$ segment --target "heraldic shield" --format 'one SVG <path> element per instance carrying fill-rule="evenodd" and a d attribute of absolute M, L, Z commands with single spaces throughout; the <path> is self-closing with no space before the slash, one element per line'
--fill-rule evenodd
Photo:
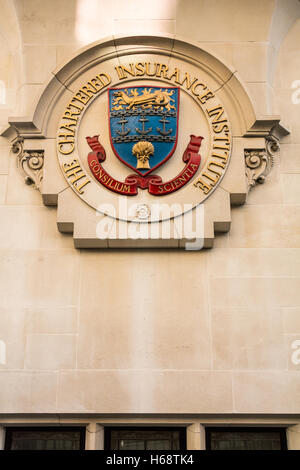
<path fill-rule="evenodd" d="M 179 97 L 179 87 L 156 87 L 134 86 L 136 87 L 114 88 L 109 88 L 109 116 L 110 138 L 112 147 L 116 156 L 126 165 L 142 176 L 146 176 L 168 160 L 176 150 L 178 131 Z"/>

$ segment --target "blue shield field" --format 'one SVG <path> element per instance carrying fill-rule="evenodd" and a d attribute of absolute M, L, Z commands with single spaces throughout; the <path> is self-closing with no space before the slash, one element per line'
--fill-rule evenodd
<path fill-rule="evenodd" d="M 142 176 L 146 176 L 168 160 L 174 152 L 177 144 L 179 104 L 179 87 L 158 87 L 134 86 L 136 87 L 114 88 L 109 88 L 109 123 L 111 144 L 116 156 L 126 165 Z"/>

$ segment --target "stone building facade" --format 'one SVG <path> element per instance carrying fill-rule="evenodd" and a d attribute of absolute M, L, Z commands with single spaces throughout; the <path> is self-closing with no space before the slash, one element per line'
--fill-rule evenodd
<path fill-rule="evenodd" d="M 296 0 L 151 0 L 115 0 L 110 2 L 91 0 L 1 0 L 0 33 L 0 118 L 2 131 L 0 141 L 0 448 L 8 447 L 18 429 L 83 429 L 85 449 L 102 449 L 111 445 L 108 437 L 119 431 L 138 433 L 139 428 L 152 433 L 181 432 L 183 448 L 204 449 L 212 445 L 212 431 L 278 432 L 289 449 L 300 449 L 300 254 L 300 156 L 300 3 Z M 214 93 L 222 99 L 232 125 L 233 155 L 220 187 L 205 199 L 204 248 L 198 251 L 186 251 L 174 240 L 158 243 L 121 242 L 96 245 L 86 203 L 76 196 L 60 170 L 53 146 L 63 110 L 73 95 L 106 60 L 120 67 L 126 50 L 135 64 L 140 53 L 151 61 L 163 56 L 171 68 L 173 59 L 191 64 L 198 58 L 200 76 L 212 84 Z M 190 99 L 182 92 L 182 128 L 189 125 Z M 185 193 L 180 189 L 177 199 L 184 204 Z"/>

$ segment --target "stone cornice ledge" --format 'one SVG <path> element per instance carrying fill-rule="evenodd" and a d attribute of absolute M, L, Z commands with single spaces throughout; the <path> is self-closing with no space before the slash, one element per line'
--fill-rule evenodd
<path fill-rule="evenodd" d="M 0 129 L 0 135 L 7 138 L 11 141 L 13 141 L 20 136 L 24 138 L 45 138 L 41 131 L 34 123 L 30 117 L 26 116 L 22 117 L 9 117 L 9 125 Z"/>
<path fill-rule="evenodd" d="M 280 116 L 276 115 L 268 115 L 266 116 L 262 116 L 256 120 L 250 129 L 245 133 L 244 137 L 263 137 L 272 136 L 279 141 L 284 137 L 290 134 L 289 129 L 280 123 Z"/>

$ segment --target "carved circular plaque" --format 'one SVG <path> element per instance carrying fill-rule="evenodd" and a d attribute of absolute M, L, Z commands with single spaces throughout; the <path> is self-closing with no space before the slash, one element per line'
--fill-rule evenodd
<path fill-rule="evenodd" d="M 138 217 L 139 222 L 153 222 L 170 218 L 170 206 L 172 218 L 178 216 L 195 207 L 209 197 L 219 184 L 229 164 L 232 143 L 231 128 L 226 110 L 218 94 L 219 84 L 212 74 L 207 73 L 194 61 L 178 54 L 170 59 L 169 54 L 163 50 L 135 51 L 126 51 L 117 58 L 111 54 L 107 59 L 83 72 L 72 84 L 73 96 L 66 104 L 58 126 L 57 137 L 57 155 L 64 176 L 74 192 L 91 207 L 107 215 L 124 220 L 133 220 L 142 206 L 151 208 Z M 122 210 L 126 201 L 126 211 Z"/>

